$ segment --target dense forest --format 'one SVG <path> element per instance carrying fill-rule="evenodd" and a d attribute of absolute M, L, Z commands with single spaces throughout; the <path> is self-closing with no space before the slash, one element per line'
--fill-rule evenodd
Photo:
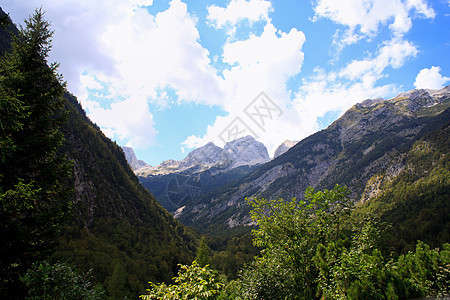
<path fill-rule="evenodd" d="M 307 188 L 302 199 L 265 199 L 260 197 L 247 199 L 248 210 L 256 226 L 234 231 L 234 236 L 201 235 L 173 218 L 138 181 L 130 168 L 120 147 L 103 135 L 99 128 L 89 120 L 76 98 L 67 91 L 57 65 L 47 63 L 53 33 L 42 9 L 37 9 L 20 30 L 16 29 L 5 14 L 1 14 L 0 106 L 0 292 L 5 299 L 124 299 L 140 297 L 144 299 L 401 299 L 448 296 L 450 292 L 450 239 L 448 196 L 450 188 L 448 109 L 440 115 L 446 122 L 411 145 L 391 161 L 402 161 L 405 167 L 395 176 L 389 173 L 389 168 L 373 177 L 366 183 L 366 190 L 374 185 L 378 190 L 375 196 L 355 205 L 348 188 L 337 185 L 333 188 L 318 190 Z"/>
<path fill-rule="evenodd" d="M 305 200 L 292 199 L 291 201 L 258 199 L 248 200 L 252 208 L 252 218 L 260 225 L 253 232 L 253 242 L 262 249 L 251 263 L 242 268 L 237 279 L 228 281 L 202 262 L 195 261 L 190 265 L 183 265 L 173 285 L 151 283 L 147 294 L 141 295 L 141 299 L 408 299 L 429 296 L 439 297 L 448 295 L 450 284 L 450 244 L 446 243 L 441 249 L 432 249 L 422 241 L 417 242 L 415 250 L 404 255 L 398 255 L 388 251 L 386 234 L 387 224 L 376 217 L 365 215 L 355 215 L 354 203 L 349 199 L 347 189 L 337 185 L 333 190 L 315 191 L 312 187 L 305 190 Z"/>
<path fill-rule="evenodd" d="M 89 279 L 82 279 L 101 285 L 105 297 L 113 299 L 136 296 L 145 290 L 146 280 L 167 281 L 178 271 L 177 263 L 189 263 L 194 259 L 199 235 L 176 221 L 140 184 L 128 165 L 120 147 L 103 135 L 99 128 L 88 119 L 76 98 L 66 91 L 64 82 L 57 72 L 58 64 L 48 65 L 46 60 L 51 47 L 50 43 L 52 32 L 42 10 L 38 10 L 19 31 L 9 31 L 13 27 L 4 14 L 5 26 L 2 33 L 4 43 L 1 48 L 3 55 L 0 63 L 1 121 L 0 141 L 1 145 L 0 188 L 1 206 L 1 260 L 2 276 L 0 286 L 1 294 L 11 298 L 22 298 L 26 290 L 22 278 L 28 269 L 35 265 L 35 274 L 41 274 L 41 279 L 58 270 L 72 274 L 89 274 Z"/>

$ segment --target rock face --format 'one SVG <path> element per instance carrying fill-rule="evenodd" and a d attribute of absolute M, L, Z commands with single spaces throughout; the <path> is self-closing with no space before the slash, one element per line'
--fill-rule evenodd
<path fill-rule="evenodd" d="M 227 171 L 242 166 L 252 166 L 266 162 L 270 160 L 266 147 L 261 143 L 257 141 L 251 136 L 246 136 L 227 143 L 223 149 L 215 145 L 211 142 L 201 147 L 190 152 L 182 161 L 168 160 L 163 162 L 159 165 L 154 167 L 148 165 L 135 169 L 135 172 L 138 176 L 143 177 L 172 174 L 177 173 L 195 173 L 202 172 L 215 167 L 216 171 Z"/>
<path fill-rule="evenodd" d="M 230 162 L 229 169 L 245 165 L 250 165 L 248 166 L 264 163 L 270 160 L 267 149 L 263 144 L 255 140 L 250 136 L 246 136 L 227 143 L 224 147 L 223 152 L 223 156 L 227 157 Z"/>
<path fill-rule="evenodd" d="M 285 153 L 286 152 L 296 144 L 299 142 L 297 141 L 286 140 L 279 146 L 278 146 L 274 153 L 274 158 L 275 158 Z"/>
<path fill-rule="evenodd" d="M 202 195 L 218 188 L 233 181 L 241 179 L 247 175 L 254 167 L 270 160 L 266 147 L 251 136 L 247 136 L 230 142 L 225 145 L 223 149 L 211 143 L 209 143 L 189 153 L 182 161 L 168 160 L 155 167 L 150 166 L 146 166 L 134 171 L 139 177 L 141 184 L 149 190 L 167 210 L 178 216 L 184 213 L 184 209 L 181 208 L 196 202 L 198 198 Z"/>
<path fill-rule="evenodd" d="M 121 147 L 124 152 L 126 159 L 128 162 L 128 163 L 132 169 L 134 171 L 140 168 L 147 166 L 147 165 L 148 164 L 141 160 L 138 160 L 135 154 L 133 149 L 130 147 L 123 146 Z"/>
<path fill-rule="evenodd" d="M 248 215 L 248 209 L 245 204 L 245 197 L 283 198 L 288 199 L 294 197 L 301 198 L 308 185 L 318 189 L 332 189 L 335 184 L 346 185 L 350 191 L 350 196 L 355 202 L 360 200 L 370 178 L 387 170 L 401 170 L 400 166 L 394 165 L 400 155 L 409 149 L 413 143 L 429 132 L 441 126 L 450 119 L 450 88 L 446 87 L 438 91 L 432 90 L 413 90 L 388 100 L 378 99 L 370 99 L 355 105 L 342 116 L 327 128 L 308 137 L 293 146 L 290 150 L 268 162 L 259 166 L 240 180 L 229 184 L 216 191 L 203 195 L 194 203 L 187 205 L 178 217 L 183 223 L 195 226 L 204 231 L 221 226 L 227 227 L 231 224 L 226 220 L 233 220 L 233 225 L 246 224 Z M 366 193 L 365 199 L 377 194 L 377 186 L 373 185 Z"/>
<path fill-rule="evenodd" d="M 211 142 L 210 142 L 204 146 L 194 150 L 187 155 L 185 159 L 183 159 L 179 166 L 180 168 L 184 169 L 188 169 L 194 167 L 209 168 L 222 162 L 223 158 L 222 157 L 223 149 L 215 145 Z"/>

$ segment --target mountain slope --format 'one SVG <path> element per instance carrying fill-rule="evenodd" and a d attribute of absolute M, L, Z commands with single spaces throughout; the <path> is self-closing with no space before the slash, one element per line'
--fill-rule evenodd
<path fill-rule="evenodd" d="M 176 272 L 178 262 L 186 263 L 193 258 L 196 237 L 164 210 L 145 188 L 140 185 L 137 178 L 129 167 L 121 148 L 105 136 L 96 125 L 89 121 L 75 97 L 66 94 L 67 102 L 66 107 L 69 112 L 69 117 L 64 129 L 66 139 L 64 150 L 74 162 L 74 191 L 73 206 L 74 222 L 63 234 L 60 248 L 55 257 L 68 261 L 87 271 L 92 268 L 95 279 L 103 284 L 111 296 L 134 296 L 143 291 L 144 285 L 148 280 L 158 281 L 171 279 Z M 117 288 L 116 283 L 112 281 L 115 269 L 125 268 L 122 275 L 124 279 L 122 295 L 114 295 L 112 291 Z"/>
<path fill-rule="evenodd" d="M 302 197 L 305 189 L 310 186 L 320 189 L 331 188 L 336 184 L 347 185 L 351 193 L 351 197 L 356 201 L 361 197 L 367 182 L 373 175 L 386 169 L 393 157 L 408 150 L 414 142 L 427 133 L 440 126 L 449 118 L 449 86 L 439 91 L 415 90 L 388 100 L 377 99 L 365 101 L 355 105 L 329 127 L 301 141 L 284 154 L 257 168 L 243 180 L 227 186 L 203 196 L 195 203 L 186 207 L 178 217 L 183 223 L 193 225 L 208 231 L 208 228 L 227 227 L 248 223 L 249 219 L 244 199 L 248 197 L 285 198 Z"/>
<path fill-rule="evenodd" d="M 361 198 L 360 212 L 372 215 L 378 215 L 383 220 L 393 225 L 390 231 L 391 237 L 388 244 L 398 252 L 404 252 L 413 251 L 417 240 L 423 241 L 433 248 L 439 247 L 450 240 L 450 158 L 449 154 L 450 144 L 450 120 L 448 119 L 443 127 L 431 132 L 415 143 L 406 153 L 398 155 L 392 161 L 390 165 L 384 172 L 374 175 L 368 182 Z"/>
<path fill-rule="evenodd" d="M 198 237 L 173 218 L 153 197 L 146 189 L 142 187 L 127 162 L 121 148 L 105 136 L 96 125 L 91 122 L 74 96 L 66 92 L 64 106 L 67 113 L 67 120 L 61 129 L 66 139 L 60 150 L 73 161 L 73 172 L 72 221 L 62 229 L 59 245 L 51 260 L 68 262 L 85 273 L 92 269 L 93 281 L 102 284 L 106 291 L 106 296 L 113 299 L 133 298 L 145 291 L 145 283 L 149 281 L 170 281 L 178 269 L 177 263 L 189 263 L 193 259 Z M 13 31 L 0 29 L 0 54 L 10 50 L 10 35 L 18 30 L 12 25 Z"/>

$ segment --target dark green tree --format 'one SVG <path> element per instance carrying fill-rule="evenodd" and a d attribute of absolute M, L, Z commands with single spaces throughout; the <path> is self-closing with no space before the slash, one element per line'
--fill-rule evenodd
<path fill-rule="evenodd" d="M 9 17 L 9 15 L 7 14 L 0 16 L 0 27 L 5 28 L 10 24 Z"/>
<path fill-rule="evenodd" d="M 210 263 L 211 250 L 206 243 L 204 237 L 200 242 L 198 248 L 197 247 L 196 260 L 197 262 L 200 267 L 204 267 L 205 265 L 209 265 Z"/>
<path fill-rule="evenodd" d="M 14 294 L 14 290 L 22 290 L 18 278 L 38 259 L 44 258 L 56 240 L 59 229 L 70 211 L 70 184 L 71 164 L 67 158 L 58 151 L 63 141 L 63 136 L 59 129 L 65 118 L 63 107 L 63 96 L 65 84 L 57 71 L 58 64 L 47 64 L 47 59 L 51 46 L 51 38 L 53 33 L 50 29 L 50 24 L 45 20 L 43 9 L 36 9 L 35 13 L 25 22 L 17 37 L 13 37 L 12 50 L 0 59 L 0 237 L 0 293 L 4 295 Z"/>
<path fill-rule="evenodd" d="M 127 289 L 127 279 L 126 275 L 127 275 L 126 271 L 123 265 L 119 262 L 118 262 L 114 268 L 114 270 L 111 276 L 108 281 L 108 294 L 114 299 L 125 299 L 127 295 L 129 293 Z"/>
<path fill-rule="evenodd" d="M 101 299 L 104 293 L 102 289 L 99 285 L 95 286 L 88 280 L 90 274 L 80 274 L 74 270 L 72 266 L 64 263 L 59 263 L 51 264 L 46 261 L 38 263 L 34 263 L 22 279 L 26 286 L 27 292 L 27 299 L 64 299 L 69 300 L 88 299 L 90 300 Z"/>

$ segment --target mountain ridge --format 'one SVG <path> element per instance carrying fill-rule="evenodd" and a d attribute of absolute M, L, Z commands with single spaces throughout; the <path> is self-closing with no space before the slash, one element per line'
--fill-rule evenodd
<path fill-rule="evenodd" d="M 230 170 L 234 168 L 247 165 L 248 166 L 264 163 L 270 160 L 266 147 L 261 143 L 257 141 L 251 136 L 246 136 L 229 142 L 225 144 L 223 149 L 210 142 L 203 146 L 193 150 L 181 161 L 171 160 L 163 161 L 160 165 L 153 167 L 148 165 L 135 170 L 136 175 L 143 177 L 187 172 L 192 173 L 202 172 L 215 167 L 224 171 Z"/>
<path fill-rule="evenodd" d="M 244 199 L 248 197 L 285 198 L 302 197 L 304 191 L 309 185 L 319 189 L 331 189 L 336 183 L 349 186 L 350 195 L 356 202 L 364 190 L 366 183 L 372 175 L 387 167 L 394 156 L 407 150 L 419 138 L 446 120 L 449 112 L 449 86 L 437 91 L 415 90 L 387 100 L 377 99 L 364 101 L 355 105 L 328 127 L 302 140 L 284 154 L 260 166 L 247 175 L 245 179 L 233 184 L 226 185 L 221 189 L 202 196 L 191 206 L 186 207 L 178 217 L 182 222 L 207 231 L 208 226 L 222 226 L 246 224 L 249 220 Z"/>
<path fill-rule="evenodd" d="M 90 272 L 95 283 L 101 283 L 105 290 L 105 296 L 114 299 L 133 298 L 145 291 L 145 283 L 149 281 L 169 281 L 178 270 L 177 263 L 190 263 L 194 257 L 198 235 L 173 218 L 140 183 L 128 164 L 123 150 L 101 132 L 100 128 L 89 119 L 76 97 L 66 90 L 63 96 L 65 120 L 59 131 L 66 137 L 59 150 L 61 154 L 65 154 L 74 164 L 69 184 L 74 188 L 71 197 L 71 217 L 62 229 L 59 240 L 46 242 L 58 244 L 51 257 L 41 258 L 70 264 L 83 273 Z M 11 36 L 19 34 L 17 28 L 12 23 L 6 28 L 0 27 L 0 55 L 11 50 Z M 0 9 L 0 16 L 6 14 Z M 116 280 L 119 273 L 121 280 Z"/>
<path fill-rule="evenodd" d="M 133 171 L 134 171 L 140 168 L 144 167 L 148 165 L 145 161 L 141 160 L 138 160 L 132 147 L 123 146 L 121 147 L 125 155 L 126 159 L 130 166 Z"/>

